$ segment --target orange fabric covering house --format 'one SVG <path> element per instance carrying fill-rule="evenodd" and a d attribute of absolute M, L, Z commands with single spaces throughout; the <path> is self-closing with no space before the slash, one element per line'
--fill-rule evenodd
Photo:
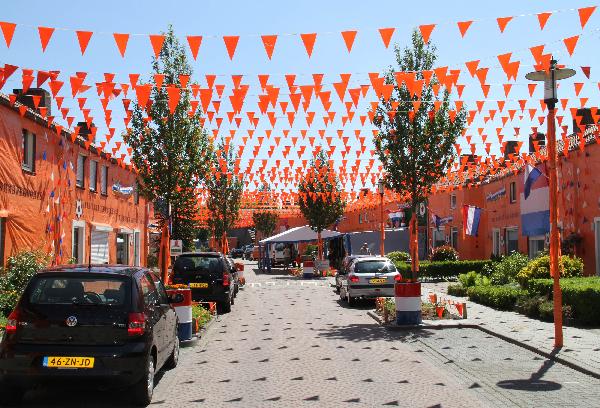
<path fill-rule="evenodd" d="M 48 121 L 32 109 L 19 111 L 19 102 L 12 106 L 7 98 L 0 97 L 0 260 L 3 265 L 8 257 L 21 250 L 32 249 L 42 249 L 51 255 L 54 264 L 77 263 L 99 263 L 145 265 L 147 250 L 148 203 L 136 193 L 136 175 L 125 165 L 91 147 L 80 136 L 72 143 L 71 132 L 62 131 L 59 137 L 54 125 L 48 126 Z"/>

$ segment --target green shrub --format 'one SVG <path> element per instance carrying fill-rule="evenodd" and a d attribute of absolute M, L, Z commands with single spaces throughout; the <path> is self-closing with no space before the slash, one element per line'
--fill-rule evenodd
<path fill-rule="evenodd" d="M 567 278 L 559 280 L 562 291 L 563 306 L 563 313 L 565 313 L 565 307 L 569 306 L 570 316 L 575 319 L 578 323 L 585 325 L 600 325 L 600 313 L 597 312 L 600 310 L 600 277 L 583 277 L 581 278 Z M 552 299 L 552 293 L 553 279 L 531 279 L 528 284 L 531 293 L 542 296 Z"/>
<path fill-rule="evenodd" d="M 467 294 L 472 301 L 501 310 L 513 310 L 518 299 L 520 299 L 527 296 L 527 291 L 517 287 L 507 285 L 503 286 L 482 285 L 480 286 L 474 286 L 467 289 Z"/>
<path fill-rule="evenodd" d="M 447 293 L 452 296 L 456 296 L 463 297 L 467 296 L 467 288 L 464 287 L 460 284 L 449 284 L 447 288 Z"/>
<path fill-rule="evenodd" d="M 532 318 L 539 318 L 539 307 L 543 302 L 547 301 L 547 297 L 534 296 L 532 297 L 525 297 L 518 299 L 516 303 L 515 308 L 518 312 Z"/>
<path fill-rule="evenodd" d="M 486 265 L 492 262 L 488 260 L 465 260 L 461 261 L 456 261 L 434 262 L 427 261 L 419 262 L 419 270 L 418 277 L 424 279 L 442 279 L 455 278 L 460 274 L 467 273 L 471 271 L 480 272 L 485 265 Z M 401 275 L 406 277 L 410 275 L 411 269 L 411 265 L 404 262 L 393 262 Z"/>
<path fill-rule="evenodd" d="M 40 250 L 21 251 L 15 255 L 8 258 L 6 267 L 3 274 L 0 278 L 0 312 L 6 316 L 13 310 L 20 296 L 31 278 L 35 273 L 49 265 L 50 261 L 49 256 Z"/>
<path fill-rule="evenodd" d="M 491 283 L 494 285 L 503 285 L 515 282 L 518 274 L 522 269 L 528 265 L 529 259 L 527 256 L 517 252 L 514 252 L 509 255 L 502 257 L 499 262 L 494 263 L 493 271 L 490 276 Z"/>
<path fill-rule="evenodd" d="M 193 305 L 192 308 L 192 317 L 199 320 L 198 321 L 200 327 L 204 327 L 206 324 L 212 317 L 209 311 L 203 307 L 199 305 Z"/>
<path fill-rule="evenodd" d="M 311 255 L 318 252 L 318 245 L 310 244 L 308 244 L 305 250 L 304 255 Z"/>
<path fill-rule="evenodd" d="M 553 301 L 549 300 L 545 300 L 539 304 L 539 309 L 538 314 L 540 319 L 549 322 L 554 322 L 554 308 Z M 568 305 L 563 305 L 562 310 L 563 318 L 567 318 L 571 317 L 572 313 L 572 308 Z"/>
<path fill-rule="evenodd" d="M 524 268 L 520 270 L 516 277 L 518 282 L 524 287 L 527 287 L 529 280 L 534 279 L 550 278 L 549 265 L 549 255 L 543 255 L 531 260 Z M 583 274 L 583 262 L 580 258 L 574 257 L 562 256 L 560 260 L 561 268 L 561 277 L 566 278 L 582 276 Z"/>
<path fill-rule="evenodd" d="M 386 255 L 393 263 L 402 262 L 409 262 L 410 258 L 410 254 L 406 252 L 400 251 L 395 251 L 391 252 Z"/>
<path fill-rule="evenodd" d="M 458 252 L 451 246 L 445 245 L 438 247 L 434 248 L 430 258 L 431 262 L 452 261 L 458 261 L 459 259 Z"/>
<path fill-rule="evenodd" d="M 471 271 L 467 273 L 458 275 L 458 279 L 462 286 L 466 288 L 478 285 L 490 285 L 490 280 L 486 277 L 474 271 Z"/>

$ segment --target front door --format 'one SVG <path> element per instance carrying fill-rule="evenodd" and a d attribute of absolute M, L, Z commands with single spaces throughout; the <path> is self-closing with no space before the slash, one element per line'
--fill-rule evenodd
<path fill-rule="evenodd" d="M 600 218 L 596 218 L 595 220 L 594 218 L 594 227 L 595 245 L 595 249 L 596 269 L 596 275 L 600 276 Z"/>
<path fill-rule="evenodd" d="M 129 234 L 119 233 L 116 237 L 116 263 L 123 265 L 129 265 Z"/>

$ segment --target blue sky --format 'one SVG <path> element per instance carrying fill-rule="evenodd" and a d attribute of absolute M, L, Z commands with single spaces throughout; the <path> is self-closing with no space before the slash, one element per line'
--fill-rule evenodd
<path fill-rule="evenodd" d="M 475 109 L 475 101 L 483 98 L 479 85 L 466 71 L 464 62 L 481 58 L 481 66 L 491 67 L 487 82 L 492 86 L 485 109 L 493 109 L 497 99 L 505 99 L 501 84 L 508 82 L 495 56 L 513 51 L 512 60 L 521 59 L 519 77 L 514 84 L 505 109 L 518 107 L 517 99 L 529 99 L 527 107 L 539 107 L 542 90 L 538 90 L 532 101 L 529 97 L 524 74 L 532 69 L 533 60 L 527 48 L 546 43 L 546 50 L 577 70 L 577 76 L 570 82 L 585 82 L 581 96 L 590 97 L 589 105 L 598 105 L 598 92 L 596 72 L 598 33 L 600 18 L 597 10 L 582 33 L 576 11 L 566 10 L 594 5 L 594 1 L 505 1 L 501 2 L 463 1 L 400 2 L 396 1 L 361 2 L 355 1 L 262 1 L 258 2 L 234 1 L 159 2 L 155 1 L 112 1 L 82 2 L 60 1 L 46 2 L 31 0 L 27 2 L 7 2 L 0 13 L 0 20 L 18 23 L 10 50 L 0 39 L 0 62 L 33 69 L 61 70 L 65 86 L 62 93 L 78 120 L 82 117 L 70 95 L 67 77 L 78 71 L 88 71 L 87 85 L 100 81 L 104 72 L 116 73 L 116 82 L 128 82 L 127 73 L 149 74 L 152 51 L 147 35 L 162 32 L 170 23 L 184 42 L 186 35 L 204 35 L 197 62 L 192 61 L 196 79 L 205 86 L 204 74 L 219 74 L 217 81 L 231 88 L 230 74 L 244 74 L 243 82 L 252 85 L 243 110 L 257 111 L 256 96 L 259 91 L 257 74 L 270 74 L 270 83 L 282 87 L 281 94 L 288 94 L 283 74 L 297 74 L 296 84 L 312 84 L 312 73 L 323 73 L 326 89 L 339 80 L 339 73 L 352 73 L 350 87 L 369 83 L 367 72 L 381 72 L 394 61 L 392 47 L 385 49 L 376 29 L 384 27 L 396 27 L 392 43 L 407 44 L 412 29 L 419 24 L 438 23 L 431 37 L 439 52 L 439 64 L 464 70 L 459 82 L 467 85 L 462 98 L 469 109 Z M 340 118 L 345 110 L 332 88 L 332 109 L 340 112 L 335 122 L 326 128 L 321 121 L 308 130 L 315 137 L 319 129 L 326 129 L 327 135 L 336 136 L 336 129 L 342 129 Z M 499 117 L 485 124 L 480 117 L 468 133 L 474 135 L 473 141 L 482 144 L 476 129 L 484 126 L 489 141 L 495 144 L 494 151 L 499 150 L 494 128 L 501 126 Z M 508 123 L 503 132 L 505 139 L 526 140 L 530 123 L 528 116 L 521 121 Z M 360 128 L 363 136 L 369 136 L 372 128 L 359 125 L 358 116 L 365 113 L 373 94 L 358 106 L 355 120 L 344 127 L 344 136 L 351 136 Z M 106 132 L 99 100 L 91 89 L 85 95 L 101 134 Z M 112 36 L 113 32 L 132 33 L 125 59 L 119 55 Z M 41 52 L 36 26 L 57 27 L 45 53 Z M 260 34 L 279 34 L 273 58 L 268 61 L 260 39 Z M 95 32 L 85 55 L 81 56 L 74 31 L 80 29 Z M 312 58 L 308 59 L 298 33 L 319 33 Z M 221 35 L 241 35 L 233 62 L 227 56 Z M 566 52 L 561 39 L 583 33 L 572 59 Z M 344 30 L 358 30 L 353 50 L 348 54 L 340 33 Z M 123 105 L 119 101 L 111 103 L 117 134 L 122 130 Z M 535 12 L 565 10 L 553 14 L 544 31 L 540 31 Z M 572 84 L 564 84 L 560 97 L 570 97 L 569 106 L 578 106 Z M 504 34 L 500 35 L 495 18 L 520 15 L 510 22 Z M 475 20 L 465 38 L 461 40 L 456 21 Z M 1 91 L 7 93 L 21 84 L 18 71 Z M 289 125 L 278 108 L 279 121 L 272 134 L 278 134 Z M 300 129 L 307 129 L 305 122 L 297 120 L 289 135 L 297 135 Z M 245 119 L 236 135 L 238 145 L 249 126 Z M 318 118 L 323 115 L 321 103 L 313 101 L 311 108 Z M 592 66 L 591 81 L 582 75 L 580 66 Z M 256 130 L 255 138 L 265 132 L 266 118 Z M 277 149 L 267 167 L 274 165 L 275 157 L 282 158 Z M 220 134 L 229 133 L 226 118 Z M 246 148 L 244 160 L 252 156 L 252 148 Z M 220 116 L 226 117 L 227 106 L 224 101 Z M 257 158 L 268 159 L 264 147 Z M 337 151 L 333 157 L 339 165 L 341 157 Z M 514 127 L 522 127 L 520 136 L 515 135 Z M 479 144 L 477 153 L 483 153 L 483 146 Z M 308 149 L 304 158 L 310 158 Z"/>

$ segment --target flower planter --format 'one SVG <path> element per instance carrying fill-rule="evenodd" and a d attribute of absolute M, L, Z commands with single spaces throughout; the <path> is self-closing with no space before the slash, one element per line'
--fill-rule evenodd
<path fill-rule="evenodd" d="M 179 303 L 173 303 L 179 321 L 178 328 L 178 336 L 180 341 L 187 341 L 192 339 L 193 333 L 192 310 L 192 301 L 191 290 L 188 288 L 181 288 L 177 289 L 167 289 L 167 293 L 170 297 L 176 294 L 183 294 L 183 301 Z"/>
<path fill-rule="evenodd" d="M 395 287 L 396 321 L 397 325 L 416 325 L 421 324 L 422 320 L 421 305 L 421 282 L 396 282 Z"/>

